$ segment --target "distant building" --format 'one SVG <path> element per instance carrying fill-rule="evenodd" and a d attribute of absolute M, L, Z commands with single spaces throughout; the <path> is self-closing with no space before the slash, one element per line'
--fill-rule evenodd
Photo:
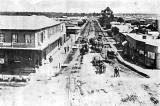
<path fill-rule="evenodd" d="M 130 33 L 133 29 L 131 28 L 131 24 L 127 23 L 128 24 L 124 24 L 117 22 L 111 22 L 112 27 L 117 27 L 119 29 L 119 33 L 116 35 L 113 34 L 113 38 L 118 42 L 122 43 L 125 39 L 126 37 L 126 33 Z"/>
<path fill-rule="evenodd" d="M 68 18 L 72 24 L 79 26 L 81 26 L 85 23 L 86 19 L 86 17 L 68 17 Z"/>
<path fill-rule="evenodd" d="M 155 39 L 152 35 L 142 34 L 130 33 L 126 35 L 126 41 L 127 41 L 124 46 L 124 54 L 127 54 L 129 58 L 136 62 L 151 68 L 160 69 L 160 39 Z"/>
<path fill-rule="evenodd" d="M 128 24 L 120 24 L 119 22 L 115 23 L 117 22 L 112 23 L 114 22 L 111 23 L 112 27 L 117 27 L 118 28 L 120 33 L 128 33 L 134 29 L 131 28 L 131 24 L 127 23 Z"/>
<path fill-rule="evenodd" d="M 0 16 L 0 68 L 2 71 L 10 67 L 11 69 L 16 68 L 35 67 L 35 65 L 40 65 L 44 63 L 44 61 L 48 59 L 48 54 L 52 52 L 54 52 L 59 49 L 58 48 L 62 46 L 66 40 L 66 30 L 65 23 L 60 22 L 56 21 L 44 16 Z"/>

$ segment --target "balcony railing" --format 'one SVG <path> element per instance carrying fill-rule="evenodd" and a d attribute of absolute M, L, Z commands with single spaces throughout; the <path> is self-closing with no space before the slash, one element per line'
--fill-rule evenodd
<path fill-rule="evenodd" d="M 9 47 L 16 48 L 35 48 L 35 44 L 33 43 L 0 43 L 0 47 L 6 47 L 11 48 Z"/>

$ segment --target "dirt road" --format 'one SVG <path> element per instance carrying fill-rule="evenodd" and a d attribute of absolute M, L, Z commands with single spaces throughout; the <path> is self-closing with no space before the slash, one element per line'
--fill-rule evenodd
<path fill-rule="evenodd" d="M 51 78 L 53 79 L 48 79 L 47 74 L 41 73 L 36 73 L 26 85 L 20 85 L 20 87 L 17 86 L 13 87 L 9 86 L 15 84 L 14 82 L 10 82 L 6 84 L 0 84 L 0 106 L 159 106 L 160 96 L 160 78 L 145 78 L 141 76 L 129 69 L 122 65 L 117 63 L 121 67 L 120 76 L 116 78 L 112 76 L 114 75 L 113 66 L 106 63 L 106 72 L 102 74 L 96 74 L 97 69 L 93 66 L 91 62 L 93 57 L 101 54 L 95 53 L 89 53 L 84 55 L 82 64 L 79 64 L 80 68 L 78 70 L 73 68 L 75 65 L 75 63 L 81 63 L 81 57 L 77 53 L 73 58 L 73 59 L 69 65 L 69 67 L 63 69 L 61 73 L 57 76 Z M 93 32 L 89 34 L 94 34 Z M 18 84 L 20 83 L 15 83 Z"/>
<path fill-rule="evenodd" d="M 96 69 L 91 65 L 92 57 L 96 54 L 90 53 L 84 57 L 82 69 L 80 71 L 78 79 L 77 79 L 81 86 L 79 86 L 84 103 L 88 106 L 107 106 L 105 105 L 112 106 L 152 106 L 159 105 L 158 101 L 160 93 L 158 89 L 159 89 L 160 81 L 157 79 L 148 79 L 136 74 L 136 73 L 130 71 L 126 73 L 127 69 L 121 71 L 120 73 L 121 77 L 115 78 L 113 76 L 113 67 L 108 64 L 106 69 L 106 73 L 100 75 L 95 73 Z M 156 100 L 158 100 L 157 102 L 156 104 Z"/>

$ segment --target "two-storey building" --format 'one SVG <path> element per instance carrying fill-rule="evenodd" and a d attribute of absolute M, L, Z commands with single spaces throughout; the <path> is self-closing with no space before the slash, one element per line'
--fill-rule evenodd
<path fill-rule="evenodd" d="M 44 16 L 0 16 L 0 67 L 1 71 L 5 70 L 5 69 L 10 67 L 12 69 L 21 67 L 22 68 L 29 67 L 33 67 L 36 65 L 42 65 L 44 60 L 48 59 L 47 55 L 52 51 L 52 52 L 57 51 L 59 47 L 63 45 L 63 44 L 66 40 L 66 30 L 65 23 L 56 21 Z"/>

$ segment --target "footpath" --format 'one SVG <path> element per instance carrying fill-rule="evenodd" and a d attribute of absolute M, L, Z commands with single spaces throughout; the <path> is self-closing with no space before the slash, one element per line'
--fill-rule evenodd
<path fill-rule="evenodd" d="M 64 63 L 72 49 L 72 45 L 73 47 L 75 43 L 80 36 L 82 31 L 87 23 L 87 21 L 81 28 L 80 32 L 74 36 L 71 36 L 60 48 L 55 51 L 54 50 L 45 57 L 50 57 L 51 55 L 53 59 L 51 63 L 49 62 L 49 58 L 47 58 L 45 63 L 40 66 L 39 69 L 37 69 L 35 74 L 32 75 L 41 76 L 43 75 L 44 77 L 45 75 L 48 76 L 55 76 L 55 74 L 59 73 L 61 69 L 61 66 L 65 65 Z M 65 52 L 64 47 L 66 47 L 67 49 L 65 54 Z M 67 48 L 68 46 L 69 48 Z"/>
<path fill-rule="evenodd" d="M 36 73 L 41 73 L 45 74 L 46 72 L 46 74 L 51 71 L 54 72 L 58 72 L 60 69 L 62 64 L 63 64 L 71 50 L 71 38 L 69 38 L 64 44 L 64 45 L 59 48 L 56 52 L 53 52 L 49 53 L 47 57 L 52 56 L 53 59 L 51 63 L 49 62 L 49 58 L 47 58 L 46 63 L 45 63 L 38 69 Z M 64 47 L 66 47 L 66 54 L 64 48 Z M 68 49 L 69 46 L 69 51 Z"/>
<path fill-rule="evenodd" d="M 118 61 L 126 66 L 130 68 L 136 72 L 146 77 L 147 78 L 158 78 L 160 75 L 160 70 L 156 69 L 145 69 L 141 67 L 136 65 L 136 64 L 131 63 L 123 59 L 119 53 L 117 52 L 118 53 L 117 58 Z M 114 43 L 110 43 L 111 46 L 113 50 L 117 51 L 117 48 L 112 44 Z"/>

